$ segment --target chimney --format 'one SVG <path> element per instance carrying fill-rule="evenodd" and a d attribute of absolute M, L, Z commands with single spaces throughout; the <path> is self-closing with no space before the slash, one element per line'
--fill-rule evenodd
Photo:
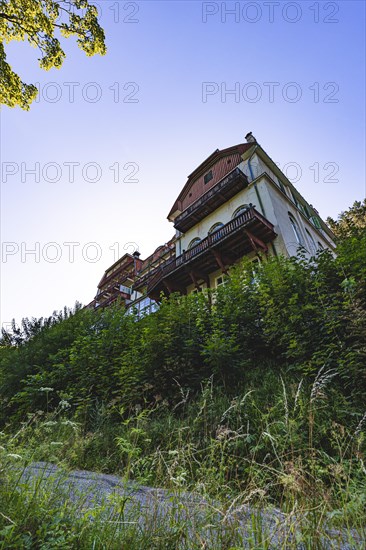
<path fill-rule="evenodd" d="M 246 141 L 249 143 L 255 143 L 257 142 L 255 137 L 252 134 L 252 132 L 249 132 L 245 137 Z"/>
<path fill-rule="evenodd" d="M 139 254 L 138 250 L 135 250 L 132 255 L 133 255 L 134 258 L 138 259 L 140 256 L 140 252 Z"/>

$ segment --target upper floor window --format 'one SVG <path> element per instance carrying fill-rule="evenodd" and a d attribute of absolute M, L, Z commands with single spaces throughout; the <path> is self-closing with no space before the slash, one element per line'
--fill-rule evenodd
<path fill-rule="evenodd" d="M 316 253 L 316 247 L 315 242 L 312 236 L 308 230 L 308 229 L 305 228 L 306 235 L 308 239 L 309 242 L 310 252 L 313 255 L 317 254 Z"/>
<path fill-rule="evenodd" d="M 224 225 L 222 222 L 217 222 L 212 226 L 208 232 L 209 235 L 214 233 L 220 230 Z"/>
<path fill-rule="evenodd" d="M 239 206 L 234 212 L 232 217 L 233 219 L 244 213 L 249 207 L 248 203 L 243 205 Z"/>
<path fill-rule="evenodd" d="M 213 177 L 212 170 L 209 171 L 209 172 L 204 175 L 204 184 L 207 184 L 212 178 L 213 180 Z"/>
<path fill-rule="evenodd" d="M 303 206 L 304 212 L 307 218 L 310 218 L 310 212 L 308 207 L 307 204 L 303 204 Z"/>
<path fill-rule="evenodd" d="M 201 242 L 201 239 L 197 237 L 192 240 L 191 241 L 188 246 L 188 249 L 191 249 L 192 248 Z"/>
<path fill-rule="evenodd" d="M 299 204 L 296 196 L 291 190 L 291 193 L 293 201 L 297 207 Z"/>
<path fill-rule="evenodd" d="M 296 240 L 299 245 L 304 246 L 303 238 L 299 227 L 294 217 L 289 213 L 289 219 L 295 236 Z"/>
<path fill-rule="evenodd" d="M 277 177 L 278 184 L 282 192 L 286 194 L 284 185 L 283 185 L 282 181 L 278 178 Z"/>
<path fill-rule="evenodd" d="M 321 229 L 321 226 L 319 218 L 317 216 L 313 216 L 310 218 L 313 224 L 317 229 Z"/>

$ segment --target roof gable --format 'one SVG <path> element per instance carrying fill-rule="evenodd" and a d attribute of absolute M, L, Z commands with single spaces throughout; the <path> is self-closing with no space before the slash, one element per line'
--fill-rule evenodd
<path fill-rule="evenodd" d="M 246 143 L 244 144 L 240 144 L 221 150 L 217 149 L 208 157 L 189 175 L 186 183 L 182 189 L 171 209 L 168 216 L 169 220 L 176 210 L 181 210 L 180 207 L 196 182 L 201 178 L 222 159 L 226 157 L 237 155 L 241 156 L 246 151 L 256 144 L 250 143 Z M 235 166 L 235 163 L 226 171 L 228 172 L 232 170 Z M 212 181 L 213 186 L 217 181 Z M 194 196 L 192 200 L 196 198 Z"/>

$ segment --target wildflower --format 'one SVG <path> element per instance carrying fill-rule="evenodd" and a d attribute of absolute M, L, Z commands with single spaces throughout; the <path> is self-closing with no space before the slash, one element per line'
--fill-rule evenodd
<path fill-rule="evenodd" d="M 10 458 L 18 459 L 22 459 L 22 456 L 18 454 L 12 453 L 8 453 L 8 455 L 6 455 Z"/>
<path fill-rule="evenodd" d="M 318 399 L 324 399 L 325 397 L 324 389 L 325 387 L 337 373 L 334 368 L 327 371 L 323 372 L 325 365 L 319 371 L 316 376 L 315 380 L 312 387 L 310 399 L 311 403 Z"/>
<path fill-rule="evenodd" d="M 231 430 L 226 426 L 222 425 L 218 425 L 216 432 L 216 439 L 221 440 L 226 439 L 234 435 L 237 435 L 237 433 L 232 430 Z"/>

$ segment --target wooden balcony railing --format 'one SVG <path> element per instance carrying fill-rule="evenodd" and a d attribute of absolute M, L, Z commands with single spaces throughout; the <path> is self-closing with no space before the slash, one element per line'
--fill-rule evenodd
<path fill-rule="evenodd" d="M 97 304 L 98 302 L 98 307 L 105 307 L 111 304 L 119 299 L 123 300 L 127 300 L 130 299 L 130 295 L 122 292 L 117 292 L 113 294 L 113 295 L 106 299 L 102 299 L 100 300 L 96 299 L 94 300 Z"/>
<path fill-rule="evenodd" d="M 163 279 L 182 266 L 188 264 L 195 259 L 220 243 L 252 221 L 257 220 L 266 226 L 275 237 L 274 226 L 255 209 L 253 205 L 241 214 L 226 224 L 217 231 L 211 234 L 194 246 L 179 256 L 168 261 L 162 265 L 150 280 L 148 284 L 147 293 L 151 292 L 160 282 Z"/>
<path fill-rule="evenodd" d="M 203 195 L 182 212 L 175 220 L 174 223 L 175 228 L 184 232 L 197 222 L 197 220 L 207 215 L 207 212 L 214 209 L 227 200 L 241 189 L 247 186 L 249 182 L 245 174 L 237 167 L 228 174 Z"/>
<path fill-rule="evenodd" d="M 107 284 L 108 282 L 113 281 L 117 278 L 120 279 L 124 277 L 126 277 L 130 274 L 134 272 L 134 260 L 132 259 L 128 259 L 128 261 L 126 261 L 122 264 L 114 269 L 113 271 L 109 272 L 106 273 L 101 282 L 103 286 Z"/>

